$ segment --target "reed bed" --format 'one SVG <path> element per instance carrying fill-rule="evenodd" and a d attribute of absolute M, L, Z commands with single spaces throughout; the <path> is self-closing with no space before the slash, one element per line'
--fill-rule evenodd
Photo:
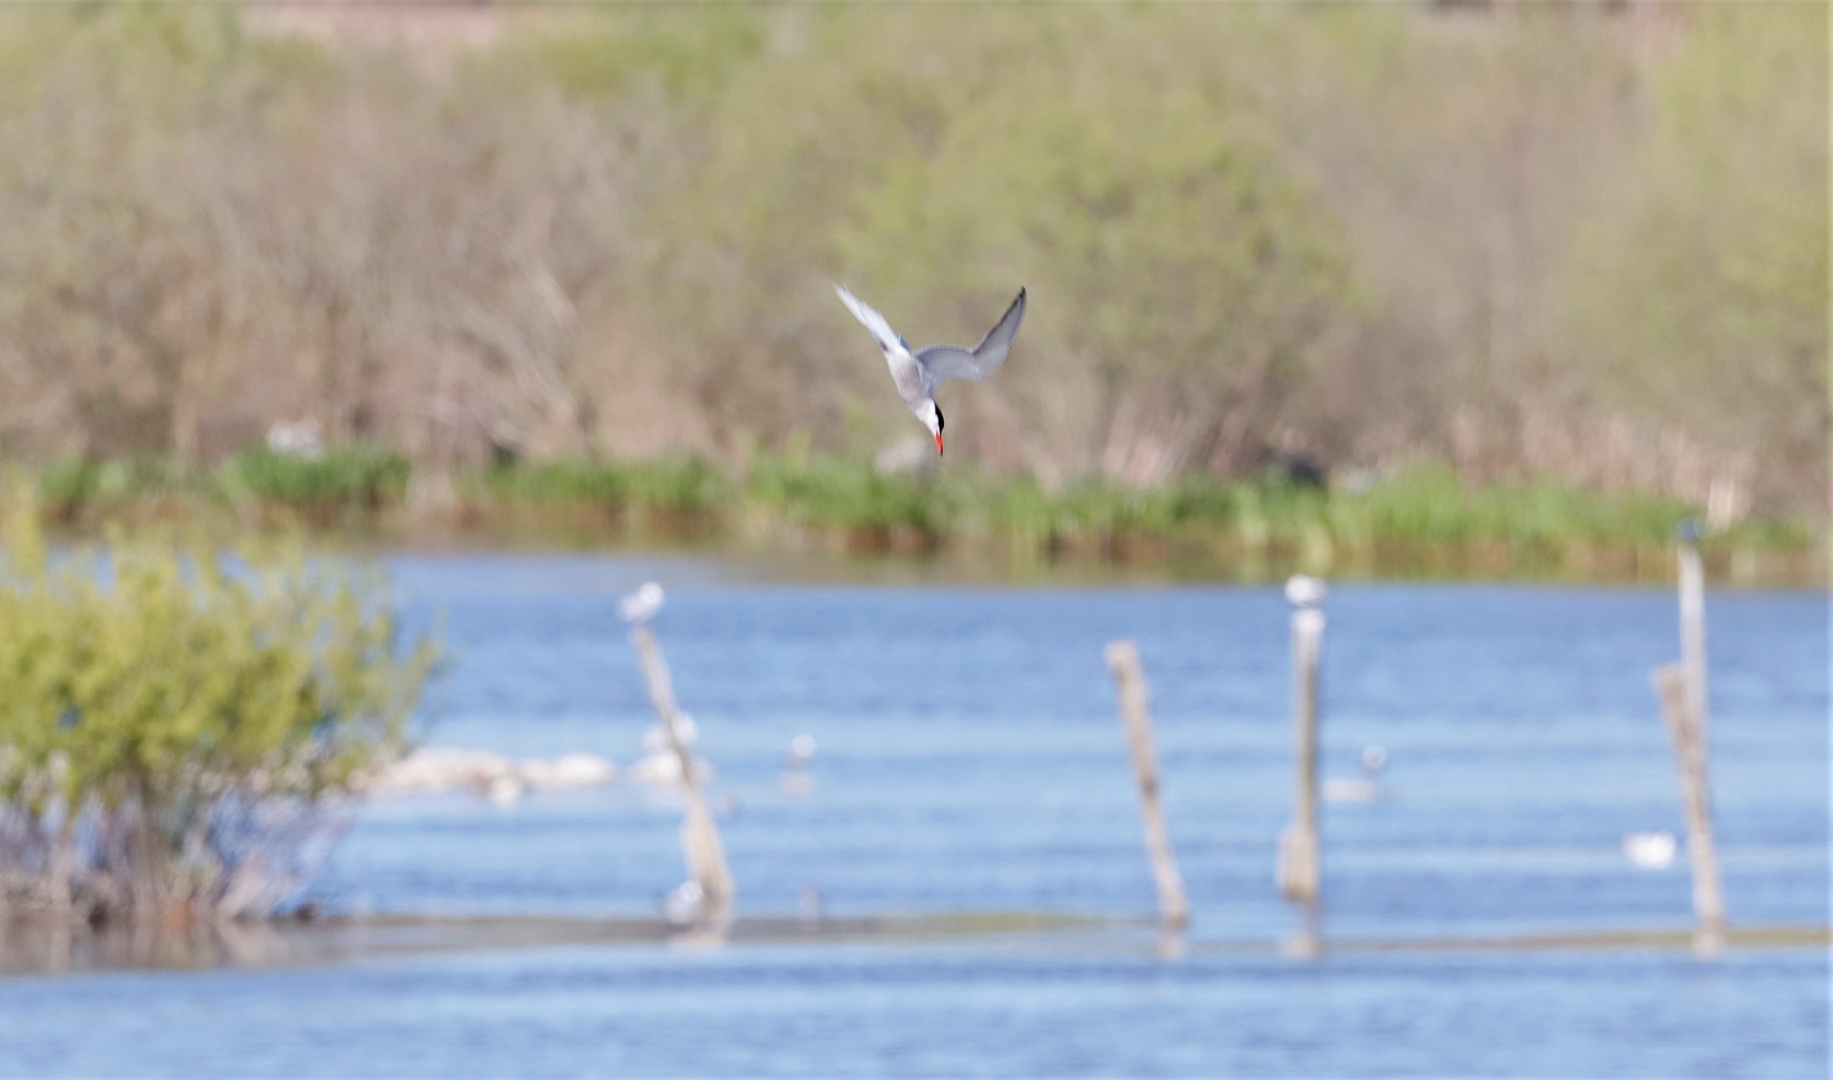
<path fill-rule="evenodd" d="M 1236 481 L 1188 476 L 1144 491 L 1094 478 L 1049 491 L 1033 477 L 996 475 L 972 468 L 883 474 L 867 462 L 826 455 L 759 456 L 731 471 L 690 456 L 626 462 L 572 460 L 501 466 L 451 477 L 452 501 L 435 506 L 416 504 L 414 469 L 404 457 L 360 446 L 310 459 L 261 449 L 244 453 L 214 470 L 187 470 L 162 462 L 58 465 L 39 473 L 37 488 L 55 520 L 81 536 L 114 521 L 213 520 L 238 529 L 366 530 L 409 545 L 432 533 L 515 534 L 533 541 L 573 545 L 714 542 L 754 549 L 923 556 L 952 552 L 997 555 L 1021 565 L 1058 563 L 1141 565 L 1175 562 L 1218 576 L 1264 576 L 1295 570 L 1354 577 L 1556 578 L 1613 581 L 1668 577 L 1676 527 L 1702 509 L 1676 499 L 1632 493 L 1605 495 L 1540 478 L 1478 486 L 1463 483 L 1447 465 L 1429 463 L 1353 486 L 1297 483 L 1279 472 Z M 1750 582 L 1808 582 L 1822 579 L 1823 530 L 1804 519 L 1748 519 L 1715 529 L 1706 544 L 1709 565 L 1719 578 Z"/>

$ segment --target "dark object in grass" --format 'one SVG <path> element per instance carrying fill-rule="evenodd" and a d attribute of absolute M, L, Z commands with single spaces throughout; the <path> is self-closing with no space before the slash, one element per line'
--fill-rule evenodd
<path fill-rule="evenodd" d="M 1294 487 L 1323 489 L 1328 487 L 1328 475 L 1326 467 L 1310 456 L 1302 453 L 1281 453 L 1274 456 L 1268 470 L 1270 479 L 1274 482 Z"/>

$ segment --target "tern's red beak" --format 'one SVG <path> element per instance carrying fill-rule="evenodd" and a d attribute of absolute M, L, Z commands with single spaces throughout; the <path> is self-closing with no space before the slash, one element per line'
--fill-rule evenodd
<path fill-rule="evenodd" d="M 935 434 L 935 439 L 939 455 L 943 454 L 943 437 L 939 432 Z"/>

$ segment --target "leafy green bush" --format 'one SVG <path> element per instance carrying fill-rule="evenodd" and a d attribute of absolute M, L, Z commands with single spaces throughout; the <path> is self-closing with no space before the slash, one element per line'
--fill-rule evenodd
<path fill-rule="evenodd" d="M 230 561 L 207 548 L 117 540 L 100 553 L 50 561 L 30 499 L 18 498 L 10 509 L 9 564 L 0 579 L 0 798 L 0 901 L 104 917 L 163 917 L 184 909 L 224 916 L 270 912 L 301 884 L 331 797 L 347 789 L 355 771 L 397 753 L 436 649 L 424 640 L 404 650 L 395 615 L 383 604 L 376 579 L 305 560 L 299 552 L 247 551 Z"/>

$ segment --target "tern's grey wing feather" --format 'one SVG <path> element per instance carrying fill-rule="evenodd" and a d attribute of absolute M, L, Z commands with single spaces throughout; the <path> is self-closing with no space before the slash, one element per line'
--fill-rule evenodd
<path fill-rule="evenodd" d="M 1004 362 L 1024 316 L 1026 305 L 1026 292 L 1022 288 L 1008 310 L 973 350 L 952 346 L 931 346 L 918 351 L 916 355 L 927 375 L 931 386 L 951 377 L 979 381 L 996 371 Z"/>
<path fill-rule="evenodd" d="M 834 285 L 837 295 L 856 318 L 869 330 L 885 352 L 893 352 L 901 347 L 907 349 L 901 336 L 893 330 L 886 319 L 877 311 L 856 298 L 842 286 Z"/>

